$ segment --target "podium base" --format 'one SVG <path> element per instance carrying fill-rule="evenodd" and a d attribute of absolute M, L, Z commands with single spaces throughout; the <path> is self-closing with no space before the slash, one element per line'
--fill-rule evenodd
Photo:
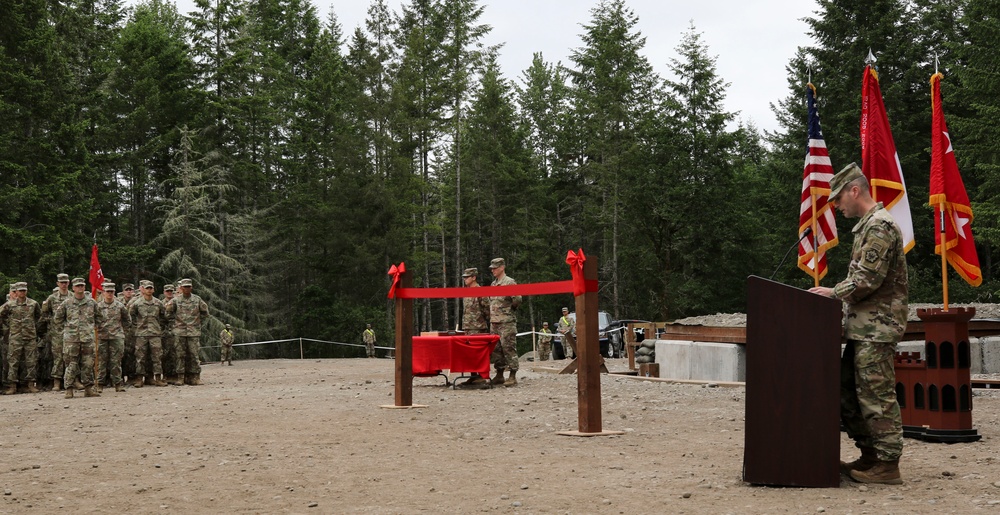
<path fill-rule="evenodd" d="M 623 431 L 614 431 L 604 430 L 600 432 L 591 432 L 569 431 L 561 431 L 556 433 L 557 435 L 566 436 L 588 437 L 601 436 L 614 436 L 623 435 L 626 433 Z"/>

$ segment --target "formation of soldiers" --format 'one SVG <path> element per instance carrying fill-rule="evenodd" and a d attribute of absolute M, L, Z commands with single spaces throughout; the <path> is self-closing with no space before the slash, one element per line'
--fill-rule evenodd
<path fill-rule="evenodd" d="M 93 300 L 83 278 L 70 279 L 67 274 L 58 274 L 56 287 L 41 305 L 27 297 L 27 282 L 11 284 L 9 298 L 0 308 L 0 359 L 2 363 L 2 394 L 37 393 L 43 390 L 65 391 L 65 398 L 72 398 L 75 390 L 83 390 L 86 397 L 100 396 L 104 387 L 114 387 L 116 392 L 124 392 L 126 382 L 139 389 L 145 384 L 162 387 L 169 385 L 200 385 L 200 339 L 202 322 L 208 318 L 208 305 L 192 292 L 193 284 L 189 278 L 178 281 L 179 294 L 175 295 L 174 284 L 165 284 L 160 298 L 154 296 L 154 284 L 147 280 L 140 281 L 139 296 L 131 284 L 124 284 L 118 295 L 114 283 L 106 282 L 102 285 L 103 293 Z"/>

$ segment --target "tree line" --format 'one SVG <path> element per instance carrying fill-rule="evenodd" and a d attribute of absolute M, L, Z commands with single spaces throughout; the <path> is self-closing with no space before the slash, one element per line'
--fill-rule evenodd
<path fill-rule="evenodd" d="M 944 75 L 945 106 L 959 162 L 976 214 L 975 231 L 985 280 L 979 289 L 966 288 L 952 273 L 950 301 L 989 301 L 998 290 L 990 251 L 1000 243 L 1000 180 L 995 119 L 1000 2 L 980 0 L 878 0 L 866 2 L 821 1 L 807 24 L 815 45 L 799 48 L 787 65 L 788 95 L 773 107 L 781 129 L 765 133 L 723 107 L 728 83 L 717 73 L 715 57 L 694 24 L 679 37 L 667 78 L 658 76 L 647 59 L 637 17 L 624 0 L 597 1 L 567 62 L 548 62 L 540 53 L 518 77 L 505 77 L 496 63 L 500 49 L 483 43 L 492 28 L 481 21 L 485 6 L 477 0 L 413 0 L 393 12 L 385 0 L 372 0 L 364 26 L 344 30 L 333 11 L 322 17 L 308 0 L 196 0 L 193 12 L 181 14 L 169 0 L 147 0 L 130 7 L 121 0 L 22 1 L 0 3 L 0 120 L 0 280 L 26 280 L 40 299 L 57 273 L 85 274 L 92 240 L 99 243 L 104 274 L 117 281 L 153 280 L 160 284 L 189 276 L 215 316 L 255 338 L 299 336 L 358 341 L 365 322 L 390 335 L 392 305 L 386 298 L 389 266 L 404 260 L 419 286 L 458 286 L 463 268 L 476 265 L 486 283 L 490 258 L 505 257 L 509 274 L 521 283 L 566 279 L 565 251 L 580 248 L 600 261 L 601 306 L 616 318 L 659 320 L 745 309 L 745 277 L 769 274 L 795 239 L 806 139 L 805 81 L 809 75 L 818 89 L 824 132 L 835 170 L 860 157 L 858 130 L 862 65 L 870 48 L 877 56 L 882 88 L 911 200 L 917 243 L 909 255 L 912 301 L 940 302 L 940 259 L 933 254 L 932 210 L 927 207 L 930 121 L 929 80 L 937 54 Z M 460 322 L 460 302 L 446 299 L 417 302 L 416 329 L 453 327 Z M 568 296 L 530 298 L 518 315 L 523 326 L 554 320 Z M 849 250 L 844 243 L 830 253 L 830 285 L 845 273 Z M 776 280 L 807 287 L 812 280 L 790 262 L 777 271 Z M 838 220 L 840 235 L 847 242 L 853 221 Z"/>

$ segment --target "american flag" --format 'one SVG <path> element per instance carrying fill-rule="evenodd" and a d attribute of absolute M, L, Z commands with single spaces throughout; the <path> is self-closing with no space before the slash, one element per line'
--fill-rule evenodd
<path fill-rule="evenodd" d="M 799 232 L 800 237 L 808 228 L 812 228 L 812 233 L 800 241 L 798 252 L 798 267 L 814 278 L 816 286 L 827 273 L 826 251 L 837 245 L 838 240 L 833 208 L 826 202 L 831 188 L 829 184 L 835 173 L 833 169 L 822 133 L 816 102 L 816 90 L 814 84 L 808 83 L 806 92 L 808 108 L 808 149 L 805 160 L 802 185 Z"/>

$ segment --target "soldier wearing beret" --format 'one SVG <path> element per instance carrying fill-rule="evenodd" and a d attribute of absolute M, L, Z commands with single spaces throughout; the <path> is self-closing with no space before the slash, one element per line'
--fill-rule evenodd
<path fill-rule="evenodd" d="M 852 162 L 830 181 L 831 190 L 829 200 L 848 218 L 861 218 L 852 231 L 854 239 L 847 277 L 832 288 L 814 287 L 808 291 L 843 301 L 845 314 L 843 336 L 846 342 L 841 365 L 841 417 L 848 434 L 861 451 L 861 457 L 850 463 L 841 462 L 841 471 L 856 481 L 869 483 L 902 484 L 898 463 L 903 447 L 901 414 L 895 391 L 894 357 L 897 344 L 904 334 L 908 315 L 908 288 L 907 267 L 900 228 L 886 209 L 872 198 L 869 183 L 858 166 Z"/>

